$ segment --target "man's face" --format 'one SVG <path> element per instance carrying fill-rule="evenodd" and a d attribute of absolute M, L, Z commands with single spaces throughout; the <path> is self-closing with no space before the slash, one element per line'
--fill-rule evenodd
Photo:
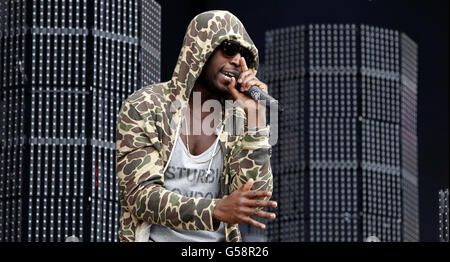
<path fill-rule="evenodd" d="M 228 57 L 224 54 L 222 49 L 219 47 L 212 53 L 207 62 L 203 68 L 202 72 L 198 80 L 207 89 L 212 92 L 221 94 L 227 98 L 231 95 L 227 87 L 231 80 L 231 75 L 241 74 L 240 60 L 241 56 L 239 52 L 233 57 Z"/>

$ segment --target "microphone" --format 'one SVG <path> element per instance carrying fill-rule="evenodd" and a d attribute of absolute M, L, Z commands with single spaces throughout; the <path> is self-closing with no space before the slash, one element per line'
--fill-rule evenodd
<path fill-rule="evenodd" d="M 285 110 L 283 108 L 276 99 L 271 96 L 263 91 L 257 86 L 251 86 L 248 91 L 242 92 L 245 94 L 249 96 L 253 99 L 257 101 L 261 104 L 261 101 L 265 101 L 265 106 L 267 107 L 268 106 L 272 109 L 282 112 Z M 236 80 L 235 85 L 236 89 L 241 92 L 241 85 L 237 81 L 239 78 L 240 74 L 237 74 L 234 76 Z"/>

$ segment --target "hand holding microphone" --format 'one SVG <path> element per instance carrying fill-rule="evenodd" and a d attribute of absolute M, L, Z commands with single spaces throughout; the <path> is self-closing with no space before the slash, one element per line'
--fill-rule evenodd
<path fill-rule="evenodd" d="M 241 73 L 239 77 L 232 77 L 230 82 L 227 86 L 229 90 L 235 101 L 237 101 L 244 110 L 247 116 L 247 126 L 250 128 L 255 128 L 262 127 L 266 126 L 266 108 L 258 103 L 257 100 L 251 99 L 253 98 L 243 93 L 248 90 L 250 84 L 259 86 L 261 90 L 267 92 L 267 86 L 256 78 L 252 71 L 248 70 L 245 60 L 242 56 L 240 59 Z M 241 81 L 240 90 L 236 89 L 239 80 Z"/>
<path fill-rule="evenodd" d="M 268 94 L 268 86 L 256 78 L 256 77 L 252 71 L 248 69 L 245 59 L 241 56 L 240 61 L 242 74 L 234 76 L 228 85 L 228 88 L 233 97 L 244 109 L 248 118 L 248 127 L 261 127 L 266 125 L 265 112 L 265 107 L 269 105 L 272 109 L 283 111 L 281 107 L 275 99 Z M 261 101 L 266 101 L 264 106 L 260 104 Z M 254 115 L 257 117 L 251 117 L 249 117 Z"/>
<path fill-rule="evenodd" d="M 241 59 L 240 64 L 241 62 L 241 67 L 242 73 L 235 75 L 236 82 L 235 84 L 235 88 L 242 93 L 243 93 L 262 104 L 262 101 L 264 101 L 266 107 L 269 106 L 272 110 L 283 111 L 283 109 L 276 99 L 269 95 L 268 92 L 267 85 L 260 81 L 255 76 L 252 71 L 248 70 L 245 59 Z"/>

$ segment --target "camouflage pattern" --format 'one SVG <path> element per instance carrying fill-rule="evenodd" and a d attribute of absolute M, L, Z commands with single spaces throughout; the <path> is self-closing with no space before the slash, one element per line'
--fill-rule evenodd
<path fill-rule="evenodd" d="M 121 210 L 121 216 L 119 234 L 120 240 L 126 242 L 134 242 L 142 223 L 157 224 L 185 230 L 202 230 L 217 231 L 221 222 L 213 218 L 213 212 L 218 200 L 186 197 L 165 189 L 164 184 L 164 170 L 175 142 L 176 125 L 187 108 L 190 93 L 206 62 L 216 47 L 225 39 L 237 41 L 252 52 L 255 58 L 254 67 L 250 69 L 256 73 L 258 66 L 258 51 L 239 20 L 228 11 L 210 11 L 197 15 L 189 24 L 178 61 L 170 81 L 143 87 L 125 100 L 120 110 L 118 122 L 116 162 Z M 251 190 L 272 190 L 272 173 L 270 165 L 270 145 L 268 139 L 268 127 L 261 130 L 252 131 L 244 127 L 245 115 L 243 108 L 237 107 L 227 109 L 223 106 L 222 117 L 225 132 L 220 133 L 216 128 L 216 135 L 220 134 L 219 144 L 223 154 L 223 171 L 221 178 L 220 194 L 223 198 L 241 187 L 250 178 L 256 180 Z M 225 239 L 230 242 L 243 241 L 237 225 L 225 224 Z M 179 105 L 173 110 L 175 103 Z"/>

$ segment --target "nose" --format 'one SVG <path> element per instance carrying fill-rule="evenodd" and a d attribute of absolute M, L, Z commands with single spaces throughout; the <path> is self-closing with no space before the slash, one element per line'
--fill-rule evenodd
<path fill-rule="evenodd" d="M 231 58 L 231 63 L 235 65 L 237 67 L 241 66 L 240 65 L 240 62 L 241 54 L 238 52 L 235 56 Z"/>

